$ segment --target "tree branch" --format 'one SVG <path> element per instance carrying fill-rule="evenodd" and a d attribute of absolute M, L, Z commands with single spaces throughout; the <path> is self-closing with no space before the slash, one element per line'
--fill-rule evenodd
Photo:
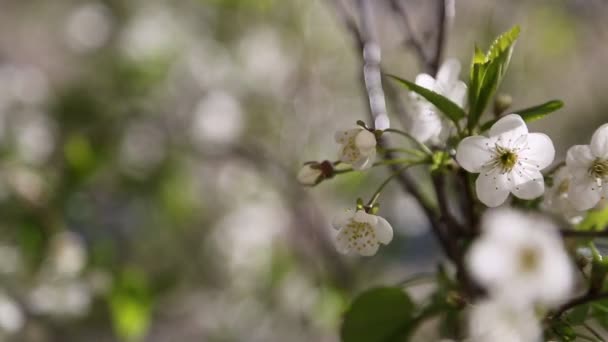
<path fill-rule="evenodd" d="M 554 318 L 559 318 L 567 311 L 577 306 L 581 305 L 598 300 L 608 299 L 608 291 L 603 293 L 596 293 L 598 294 L 589 293 L 573 299 L 559 307 L 552 316 Z"/>

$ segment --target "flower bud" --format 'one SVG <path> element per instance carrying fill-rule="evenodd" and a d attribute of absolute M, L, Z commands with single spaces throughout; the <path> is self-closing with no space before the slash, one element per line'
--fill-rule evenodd
<path fill-rule="evenodd" d="M 322 170 L 318 166 L 318 164 L 314 163 L 312 164 L 307 164 L 302 167 L 299 171 L 297 177 L 298 182 L 302 185 L 309 186 L 317 185 L 316 184 L 321 181 L 323 174 Z"/>

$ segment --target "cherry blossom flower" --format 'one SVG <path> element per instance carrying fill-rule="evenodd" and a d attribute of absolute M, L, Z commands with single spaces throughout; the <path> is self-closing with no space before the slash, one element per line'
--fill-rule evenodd
<path fill-rule="evenodd" d="M 340 161 L 352 165 L 353 169 L 360 170 L 366 169 L 372 166 L 374 160 L 376 155 L 376 138 L 373 133 L 363 128 L 360 127 L 349 130 L 336 132 L 335 137 L 336 142 L 342 145 L 340 149 L 339 156 Z"/>
<path fill-rule="evenodd" d="M 444 143 L 451 133 L 452 124 L 441 114 L 437 108 L 419 95 L 411 91 L 408 103 L 409 108 L 408 127 L 408 132 L 418 140 L 424 143 L 428 142 L 435 145 L 440 145 Z M 467 89 L 466 84 L 458 79 L 461 68 L 460 62 L 455 59 L 448 59 L 441 66 L 437 74 L 436 78 L 424 73 L 417 76 L 415 82 L 418 85 L 424 87 L 448 98 L 461 107 L 465 108 Z"/>
<path fill-rule="evenodd" d="M 606 184 L 608 181 L 608 124 L 604 124 L 597 129 L 592 137 L 590 145 L 576 145 L 570 148 L 567 153 L 566 164 L 572 178 L 568 193 L 568 196 L 573 206 L 578 210 L 587 210 L 593 208 L 602 199 L 606 198 L 608 191 Z"/>
<path fill-rule="evenodd" d="M 574 270 L 556 226 L 547 219 L 511 209 L 495 209 L 485 214 L 482 220 L 482 235 L 473 244 L 467 256 L 467 264 L 474 279 L 488 290 L 491 297 L 505 300 L 513 305 L 525 306 L 535 303 L 550 307 L 558 305 L 570 297 L 574 282 Z"/>
<path fill-rule="evenodd" d="M 375 215 L 369 214 L 362 210 L 355 211 L 346 211 L 336 216 L 332 223 L 333 227 L 338 231 L 336 238 L 336 247 L 339 252 L 345 254 L 353 252 L 357 253 L 363 256 L 370 256 L 375 255 L 381 243 L 386 244 L 390 243 L 393 237 L 393 230 L 391 225 L 384 218 Z"/>
<path fill-rule="evenodd" d="M 533 199 L 542 195 L 544 191 L 544 179 L 540 171 L 550 165 L 554 159 L 555 151 L 552 141 L 548 136 L 542 133 L 529 133 L 526 124 L 518 114 L 509 114 L 497 121 L 490 129 L 489 137 L 479 136 L 473 136 L 463 139 L 458 146 L 456 156 L 458 163 L 466 170 L 473 173 L 479 173 L 476 183 L 476 192 L 481 202 L 490 207 L 495 207 L 504 203 L 510 193 L 521 199 Z"/>
<path fill-rule="evenodd" d="M 469 313 L 468 322 L 469 341 L 474 342 L 501 341 L 499 342 L 528 342 L 541 341 L 542 335 L 542 330 L 538 319 L 535 314 L 533 307 L 529 306 L 523 307 L 515 307 L 506 302 L 499 300 L 489 299 L 473 305 Z"/>

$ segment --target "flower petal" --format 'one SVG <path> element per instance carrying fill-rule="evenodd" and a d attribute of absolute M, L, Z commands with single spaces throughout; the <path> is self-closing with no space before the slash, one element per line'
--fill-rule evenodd
<path fill-rule="evenodd" d="M 354 161 L 351 165 L 352 166 L 354 170 L 364 170 L 369 168 L 372 166 L 374 157 L 375 157 L 375 151 L 374 153 L 373 151 L 372 156 L 361 156 L 358 160 Z"/>
<path fill-rule="evenodd" d="M 535 167 L 540 171 L 550 165 L 553 161 L 555 156 L 555 149 L 551 139 L 546 134 L 540 133 L 529 133 L 527 136 L 527 148 L 521 152 L 522 158 L 526 159 L 527 162 Z"/>
<path fill-rule="evenodd" d="M 430 90 L 433 90 L 434 88 L 435 83 L 435 79 L 431 76 L 427 74 L 423 73 L 417 76 L 415 80 L 415 84 L 421 86 Z"/>
<path fill-rule="evenodd" d="M 363 151 L 373 149 L 375 149 L 376 145 L 376 139 L 375 135 L 367 130 L 363 129 L 356 135 L 355 140 L 355 146 L 361 150 Z"/>
<path fill-rule="evenodd" d="M 457 148 L 456 155 L 456 159 L 462 168 L 463 167 L 467 171 L 476 173 L 481 171 L 484 165 L 492 159 L 492 154 L 489 146 L 491 140 L 482 136 L 473 136 L 465 138 L 461 141 Z"/>
<path fill-rule="evenodd" d="M 476 181 L 476 192 L 480 201 L 489 207 L 496 207 L 504 203 L 508 196 L 510 191 L 510 186 L 505 174 L 497 172 L 485 172 L 482 170 Z"/>
<path fill-rule="evenodd" d="M 448 86 L 450 89 L 454 83 L 458 82 L 458 78 L 461 70 L 461 66 L 460 62 L 456 59 L 451 58 L 444 61 L 439 70 L 436 78 L 437 82 L 442 86 Z"/>
<path fill-rule="evenodd" d="M 349 140 L 351 138 L 357 134 L 358 134 L 361 129 L 362 131 L 362 128 L 355 128 L 349 130 L 343 131 L 341 130 L 336 132 L 334 136 L 335 141 L 340 144 L 346 144 Z"/>
<path fill-rule="evenodd" d="M 523 168 L 516 168 L 510 175 L 512 186 L 511 192 L 518 198 L 529 200 L 534 199 L 540 196 L 544 193 L 544 181 L 543 176 L 538 170 Z"/>
<path fill-rule="evenodd" d="M 605 159 L 608 158 L 608 124 L 604 124 L 597 129 L 594 133 L 591 140 L 590 148 L 594 156 Z"/>
<path fill-rule="evenodd" d="M 438 136 L 442 130 L 442 120 L 438 113 L 433 109 L 434 107 L 429 104 L 421 104 L 419 103 L 408 117 L 408 132 L 419 141 L 424 143 Z"/>
<path fill-rule="evenodd" d="M 383 217 L 377 216 L 378 220 L 377 225 L 373 228 L 375 228 L 376 237 L 379 242 L 385 244 L 387 244 L 391 242 L 393 238 L 393 229 L 389 222 L 385 219 Z"/>
<path fill-rule="evenodd" d="M 355 213 L 351 210 L 344 210 L 335 215 L 332 221 L 332 226 L 336 229 L 338 230 L 346 226 L 350 221 L 353 217 Z"/>
<path fill-rule="evenodd" d="M 459 107 L 464 108 L 466 107 L 467 93 L 467 87 L 465 83 L 461 81 L 459 81 L 447 92 L 446 96 L 452 101 L 458 105 Z"/>
<path fill-rule="evenodd" d="M 377 241 L 374 243 L 369 243 L 358 247 L 356 250 L 360 255 L 365 256 L 372 256 L 376 254 L 379 248 L 379 244 Z"/>
<path fill-rule="evenodd" d="M 594 158 L 591 152 L 589 145 L 575 145 L 570 148 L 567 152 L 566 161 L 566 165 L 569 171 L 575 179 L 583 179 L 587 178 L 587 171 L 593 162 Z"/>
<path fill-rule="evenodd" d="M 343 229 L 338 232 L 338 233 L 335 239 L 335 246 L 338 252 L 343 254 L 347 254 L 351 251 L 352 247 L 349 241 L 350 234 L 348 229 Z"/>
<path fill-rule="evenodd" d="M 367 223 L 373 226 L 377 224 L 377 217 L 378 216 L 369 214 L 362 210 L 358 210 L 355 214 L 353 218 L 354 221 L 362 223 Z"/>
<path fill-rule="evenodd" d="M 597 205 L 602 196 L 602 192 L 595 181 L 595 180 L 588 176 L 586 179 L 578 180 L 573 179 L 570 184 L 568 194 L 568 198 L 575 209 L 582 211 L 590 209 Z"/>
<path fill-rule="evenodd" d="M 522 135 L 528 134 L 528 130 L 526 124 L 522 118 L 517 114 L 510 114 L 503 117 L 496 122 L 491 128 L 489 133 L 490 137 L 496 137 L 500 136 L 504 143 L 509 144 L 509 142 L 514 142 Z"/>

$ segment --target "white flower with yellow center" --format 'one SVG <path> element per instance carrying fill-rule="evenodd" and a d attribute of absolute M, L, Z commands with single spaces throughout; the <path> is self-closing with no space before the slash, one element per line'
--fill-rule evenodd
<path fill-rule="evenodd" d="M 528 200 L 536 198 L 542 195 L 544 191 L 544 179 L 540 171 L 550 165 L 554 159 L 555 151 L 552 141 L 548 136 L 542 133 L 529 133 L 526 124 L 518 114 L 509 114 L 497 121 L 490 129 L 489 137 L 479 136 L 473 136 L 463 139 L 458 146 L 456 156 L 458 163 L 466 170 L 473 173 L 479 173 L 476 183 L 476 192 L 479 200 L 489 207 L 495 207 L 504 203 L 510 192 L 519 198 Z"/>
<path fill-rule="evenodd" d="M 390 224 L 384 218 L 375 215 L 369 214 L 362 210 L 355 211 L 346 211 L 336 216 L 332 223 L 333 227 L 338 231 L 336 238 L 336 247 L 339 252 L 345 254 L 354 252 L 364 256 L 371 256 L 376 254 L 380 244 L 389 244 L 393 237 L 393 230 Z"/>
<path fill-rule="evenodd" d="M 486 342 L 490 341 L 501 342 L 539 342 L 542 338 L 542 331 L 541 326 L 532 306 L 520 307 L 515 307 L 505 302 L 498 300 L 486 300 L 471 306 L 468 319 L 468 331 L 469 335 L 467 341 L 476 342 Z"/>
<path fill-rule="evenodd" d="M 339 154 L 339 159 L 344 163 L 352 165 L 353 169 L 362 170 L 371 167 L 374 161 L 376 154 L 376 146 L 377 144 L 375 135 L 371 132 L 363 128 L 359 127 L 349 130 L 336 132 L 335 137 L 336 142 L 342 145 Z"/>
<path fill-rule="evenodd" d="M 602 199 L 607 197 L 608 193 L 608 124 L 604 124 L 596 130 L 592 137 L 590 145 L 577 145 L 570 148 L 567 153 L 566 164 L 568 169 L 572 176 L 571 184 L 568 192 L 568 196 L 573 206 L 579 210 L 587 210 L 593 208 Z"/>
<path fill-rule="evenodd" d="M 411 91 L 408 103 L 408 132 L 418 140 L 424 143 L 428 142 L 435 145 L 439 145 L 445 143 L 451 132 L 453 125 L 440 112 L 437 108 L 419 95 Z M 435 78 L 427 74 L 419 74 L 416 78 L 415 83 L 420 86 L 426 88 L 446 97 L 464 109 L 466 103 L 467 85 L 458 79 L 461 68 L 460 62 L 455 59 L 448 59 L 441 66 Z"/>
<path fill-rule="evenodd" d="M 570 297 L 574 282 L 574 268 L 565 249 L 557 227 L 547 219 L 511 209 L 495 209 L 485 214 L 481 222 L 482 234 L 473 244 L 467 256 L 467 265 L 474 279 L 487 290 L 492 298 L 499 298 L 512 305 L 522 307 L 527 305 L 538 304 L 549 308 L 558 305 Z"/>

